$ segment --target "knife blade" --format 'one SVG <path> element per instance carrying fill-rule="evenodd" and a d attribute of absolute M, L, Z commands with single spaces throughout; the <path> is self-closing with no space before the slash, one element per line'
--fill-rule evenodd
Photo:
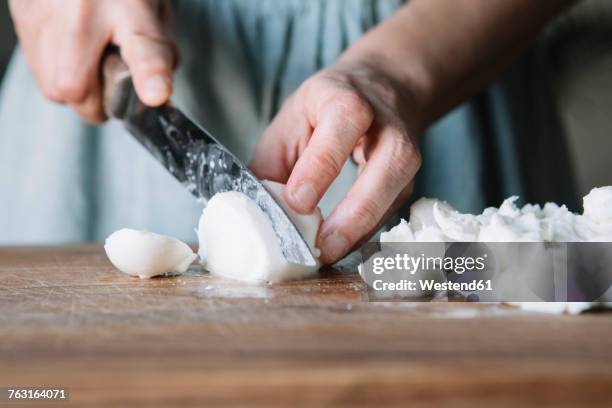
<path fill-rule="evenodd" d="M 139 99 L 134 89 L 129 69 L 120 56 L 116 49 L 106 54 L 103 61 L 102 77 L 103 89 L 103 105 L 108 116 L 121 121 L 130 134 L 137 140 L 189 191 L 204 204 L 217 193 L 235 191 L 243 193 L 256 203 L 269 219 L 277 238 L 285 259 L 289 262 L 311 266 L 317 264 L 313 254 L 299 231 L 283 209 L 248 168 L 241 163 L 239 159 L 209 133 L 170 103 L 154 108 L 144 105 Z"/>

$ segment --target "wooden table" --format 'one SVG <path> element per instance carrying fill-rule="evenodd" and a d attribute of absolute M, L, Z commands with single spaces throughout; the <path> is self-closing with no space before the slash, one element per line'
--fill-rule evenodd
<path fill-rule="evenodd" d="M 591 403 L 612 404 L 612 319 L 610 314 L 590 314 L 579 316 L 554 316 L 531 314 L 506 306 L 453 303 L 369 303 L 363 300 L 363 287 L 355 274 L 324 270 L 320 278 L 286 284 L 257 286 L 211 277 L 196 267 L 181 277 L 140 280 L 115 272 L 99 246 L 45 248 L 0 248 L 0 386 L 60 386 L 69 388 L 71 406 L 193 406 L 230 404 L 271 405 L 370 405 L 380 402 L 398 405 L 436 403 L 456 406 L 538 404 L 570 405 Z"/>

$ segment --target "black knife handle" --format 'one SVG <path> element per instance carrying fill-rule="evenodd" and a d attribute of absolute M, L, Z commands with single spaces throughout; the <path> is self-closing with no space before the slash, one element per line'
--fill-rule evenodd
<path fill-rule="evenodd" d="M 103 56 L 102 63 L 101 81 L 103 90 L 102 95 L 102 100 L 103 108 L 108 117 L 121 120 L 125 118 L 133 89 L 132 77 L 128 65 L 122 60 L 118 47 L 109 47 Z"/>

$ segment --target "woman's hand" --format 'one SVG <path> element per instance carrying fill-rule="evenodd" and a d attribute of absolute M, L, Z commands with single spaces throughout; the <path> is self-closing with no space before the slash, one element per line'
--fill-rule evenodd
<path fill-rule="evenodd" d="M 108 0 L 102 1 L 80 0 L 10 0 L 10 8 L 21 46 L 41 90 L 46 97 L 55 102 L 69 105 L 85 120 L 96 124 L 106 119 L 100 100 L 99 68 L 102 55 L 109 44 L 119 45 L 123 58 L 131 69 L 136 90 L 143 102 L 152 106 L 162 105 L 170 96 L 172 91 L 172 72 L 176 59 L 175 50 L 167 31 L 167 5 L 162 0 Z"/>
<path fill-rule="evenodd" d="M 351 154 L 359 166 L 359 177 L 346 196 L 321 227 L 318 242 L 324 264 L 334 262 L 370 235 L 411 193 L 413 178 L 420 165 L 417 136 L 435 120 L 482 88 L 516 57 L 546 21 L 576 1 L 574 0 L 525 0 L 503 1 L 475 0 L 412 0 L 402 7 L 388 20 L 377 26 L 346 50 L 339 63 L 309 79 L 284 105 L 265 133 L 252 161 L 252 168 L 258 176 L 288 183 L 285 200 L 298 212 L 309 212 L 314 208 Z"/>
<path fill-rule="evenodd" d="M 354 247 L 366 239 L 406 200 L 412 191 L 413 179 L 421 163 L 417 139 L 421 129 L 417 122 L 411 94 L 382 71 L 369 64 L 358 61 L 343 61 L 318 73 L 306 81 L 287 101 L 263 135 L 250 166 L 258 177 L 287 183 L 285 199 L 294 210 L 303 213 L 312 212 L 351 155 L 359 168 L 359 177 L 346 196 L 321 226 L 318 241 L 322 263 L 334 263 Z"/>

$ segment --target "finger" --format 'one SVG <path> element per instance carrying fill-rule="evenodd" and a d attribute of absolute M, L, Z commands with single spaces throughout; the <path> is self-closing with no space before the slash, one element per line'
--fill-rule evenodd
<path fill-rule="evenodd" d="M 74 52 L 66 55 L 66 60 L 58 65 L 56 74 L 55 89 L 63 96 L 63 102 L 68 104 L 83 120 L 92 124 L 98 124 L 104 122 L 107 118 L 103 110 L 100 93 L 99 65 L 105 48 L 108 42 L 108 37 L 98 37 L 97 42 L 78 48 L 74 48 Z"/>
<path fill-rule="evenodd" d="M 97 80 L 92 87 L 87 97 L 82 101 L 78 103 L 71 103 L 70 106 L 82 119 L 91 124 L 99 124 L 105 121 L 107 117 L 103 109 L 101 101 L 100 86 Z"/>
<path fill-rule="evenodd" d="M 366 232 L 362 237 L 362 238 L 352 245 L 348 252 L 358 249 L 375 233 L 386 223 L 388 219 L 396 213 L 406 202 L 412 194 L 414 189 L 414 180 L 412 180 L 400 193 L 396 198 L 389 209 L 385 213 L 380 220 L 371 230 Z"/>
<path fill-rule="evenodd" d="M 123 13 L 114 16 L 120 21 L 114 34 L 113 42 L 120 47 L 122 56 L 130 69 L 136 92 L 141 100 L 148 106 L 158 106 L 166 102 L 172 94 L 172 73 L 177 61 L 177 52 L 168 34 L 168 16 L 162 15 L 169 10 L 166 0 L 151 1 L 147 0 L 135 0 L 124 8 L 116 8 Z"/>
<path fill-rule="evenodd" d="M 32 68 L 32 72 L 41 91 L 45 98 L 53 102 L 60 104 L 65 104 L 64 96 L 60 93 L 56 86 L 56 65 L 50 64 L 49 61 L 57 61 L 56 55 L 53 55 L 52 48 L 53 50 L 52 41 L 42 38 L 40 46 L 40 51 L 35 53 L 28 52 L 28 48 L 23 48 L 23 52 L 25 53 L 29 63 Z"/>
<path fill-rule="evenodd" d="M 332 263 L 338 260 L 348 252 L 355 244 L 359 242 L 379 224 L 397 199 L 413 179 L 420 165 L 420 156 L 414 144 L 407 139 L 397 135 L 398 131 L 391 128 L 382 129 L 379 141 L 363 171 L 349 191 L 347 195 L 322 225 L 319 233 L 318 246 L 322 250 L 321 260 L 325 263 Z"/>
<path fill-rule="evenodd" d="M 170 43 L 140 34 L 132 34 L 125 44 L 121 45 L 122 55 L 131 71 L 136 91 L 140 99 L 146 104 L 150 106 L 159 106 L 166 102 L 170 97 L 172 93 L 172 73 L 174 62 L 174 50 Z"/>
<path fill-rule="evenodd" d="M 251 169 L 258 178 L 272 180 L 282 183 L 286 183 L 295 164 L 300 154 L 304 149 L 312 133 L 312 128 L 304 116 L 294 114 L 293 98 L 290 98 L 284 105 L 265 131 L 256 148 L 249 165 Z"/>
<path fill-rule="evenodd" d="M 315 108 L 314 115 L 307 113 L 314 121 L 314 131 L 306 147 L 295 164 L 288 181 L 285 193 L 285 199 L 294 210 L 303 213 L 312 212 L 333 181 L 337 177 L 358 140 L 366 133 L 372 123 L 374 115 L 373 110 L 367 101 L 359 95 L 351 91 L 341 90 L 326 102 Z M 311 109 L 307 100 L 306 112 Z"/>
<path fill-rule="evenodd" d="M 291 168 L 288 164 L 291 159 L 287 157 L 287 153 L 292 150 L 286 145 L 291 142 L 280 136 L 280 130 L 282 127 L 277 121 L 273 121 L 264 133 L 257 145 L 249 166 L 255 175 L 261 180 L 272 180 L 281 183 L 286 183 L 290 173 Z"/>
<path fill-rule="evenodd" d="M 55 54 L 49 61 L 56 61 L 54 73 L 54 89 L 64 102 L 70 104 L 80 104 L 90 97 L 90 93 L 97 87 L 99 79 L 99 65 L 102 54 L 110 38 L 110 31 L 105 33 L 106 28 L 90 22 L 92 7 L 86 3 L 82 3 L 86 5 L 71 10 L 67 20 L 67 27 L 62 27 L 67 32 L 52 49 Z"/>
<path fill-rule="evenodd" d="M 30 1 L 10 1 L 10 8 L 16 33 L 18 37 L 21 52 L 25 55 L 32 73 L 43 96 L 50 101 L 57 103 L 65 103 L 63 96 L 56 88 L 56 67 L 62 52 L 62 36 L 54 26 L 53 22 L 44 24 L 40 23 L 43 13 L 48 14 L 48 7 L 37 5 Z"/>
<path fill-rule="evenodd" d="M 164 39 L 160 39 L 137 33 L 132 33 L 120 44 L 122 56 L 130 68 L 136 92 L 144 104 L 151 106 L 160 106 L 168 100 L 172 93 L 172 75 L 175 57 L 175 51 L 173 45 Z"/>

